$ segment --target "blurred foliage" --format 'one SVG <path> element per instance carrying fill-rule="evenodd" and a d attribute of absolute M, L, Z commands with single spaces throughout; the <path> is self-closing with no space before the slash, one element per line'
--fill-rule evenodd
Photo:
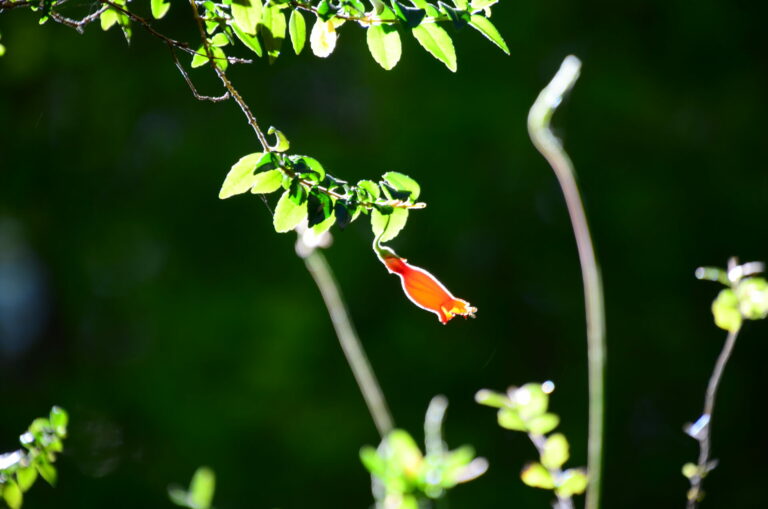
<path fill-rule="evenodd" d="M 24 495 L 34 484 L 39 474 L 43 479 L 51 485 L 56 485 L 57 471 L 53 464 L 56 460 L 56 455 L 63 451 L 63 439 L 67 437 L 68 415 L 62 408 L 54 406 L 51 410 L 49 417 L 35 419 L 26 432 L 21 435 L 20 440 L 23 449 L 0 455 L 0 496 L 11 509 L 18 509 L 22 507 Z"/>
<path fill-rule="evenodd" d="M 588 481 L 587 471 L 577 468 L 562 470 L 563 465 L 567 462 L 570 456 L 570 444 L 562 432 L 549 435 L 560 423 L 559 416 L 548 411 L 549 403 L 549 395 L 554 389 L 553 382 L 546 382 L 542 384 L 528 383 L 519 388 L 511 386 L 506 393 L 498 393 L 485 389 L 478 392 L 475 398 L 478 403 L 499 409 L 497 415 L 499 425 L 506 429 L 526 433 L 540 454 L 539 462 L 531 462 L 525 465 L 521 473 L 521 480 L 529 486 L 553 491 L 558 500 L 555 505 L 558 509 L 573 508 L 571 496 L 585 492 Z"/>
<path fill-rule="evenodd" d="M 170 487 L 168 492 L 171 500 L 177 505 L 191 509 L 211 509 L 213 497 L 215 492 L 215 473 L 209 467 L 200 467 L 195 472 L 190 483 L 188 491 L 174 486 Z"/>
<path fill-rule="evenodd" d="M 326 61 L 303 54 L 228 69 L 259 117 L 290 134 L 291 142 L 352 183 L 394 169 L 421 182 L 430 207 L 412 218 L 393 246 L 442 276 L 483 311 L 481 318 L 445 328 L 401 298 L 400 287 L 369 254 L 370 231 L 357 223 L 338 233 L 328 254 L 401 428 L 418 428 L 431 395 L 444 391 L 452 400 L 451 436 L 489 458 L 493 467 L 482 478 L 450 493 L 450 507 L 485 509 L 512 499 L 518 507 L 543 507 L 550 495 L 515 482 L 528 439 L 491 426 L 471 399 L 476 387 L 504 387 L 512 373 L 516 379 L 557 378 L 562 431 L 571 439 L 571 457 L 585 457 L 586 402 L 581 285 L 569 223 L 554 178 L 529 143 L 524 120 L 531 101 L 567 52 L 584 60 L 583 79 L 556 125 L 576 162 L 605 276 L 609 323 L 606 507 L 667 506 L 686 490 L 677 466 L 694 448 L 678 424 L 700 410 L 698 399 L 721 340 L 703 311 L 712 301 L 711 290 L 689 278 L 691 268 L 732 256 L 764 257 L 765 166 L 762 155 L 768 69 L 761 49 L 768 5 L 752 2 L 603 2 L 522 2 L 494 7 L 493 22 L 504 35 L 511 57 L 493 51 L 470 29 L 451 31 L 462 72 L 452 74 L 410 38 L 402 38 L 403 54 L 393 72 L 385 72 L 367 53 L 365 33 L 350 29 Z M 273 234 L 270 214 L 258 200 L 216 198 L 227 169 L 240 155 L 260 151 L 235 105 L 195 102 L 162 45 L 135 27 L 130 48 L 119 30 L 89 27 L 83 37 L 60 25 L 36 26 L 38 15 L 17 9 L 0 14 L 0 33 L 8 51 L 0 61 L 0 119 L 7 128 L 0 140 L 0 349 L 0 392 L 4 409 L 0 441 L 14 436 L 41 405 L 57 400 L 77 416 L 58 466 L 63 479 L 55 491 L 40 485 L 25 495 L 29 507 L 167 508 L 166 484 L 203 461 L 228 481 L 217 489 L 217 506 L 235 508 L 258 492 L 259 507 L 364 507 L 371 502 L 367 473 L 356 460 L 360 443 L 373 443 L 377 436 L 307 273 L 292 253 L 292 239 Z M 744 341 L 735 354 L 722 392 L 719 425 L 739 424 L 739 432 L 718 435 L 719 459 L 734 466 L 707 480 L 710 507 L 750 507 L 762 496 L 767 441 L 760 377 L 767 349 L 764 341 Z M 157 25 L 182 40 L 196 41 L 186 5 L 175 5 Z M 201 93 L 221 93 L 214 77 L 195 71 Z"/>

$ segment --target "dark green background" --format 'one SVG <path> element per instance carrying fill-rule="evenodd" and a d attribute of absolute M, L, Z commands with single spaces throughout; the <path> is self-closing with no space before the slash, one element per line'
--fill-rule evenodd
<path fill-rule="evenodd" d="M 363 30 L 344 25 L 336 52 L 326 60 L 286 51 L 273 67 L 262 61 L 232 69 L 230 75 L 265 127 L 274 123 L 287 134 L 296 153 L 312 154 L 341 179 L 373 178 L 392 169 L 419 179 L 428 208 L 413 213 L 407 229 L 392 244 L 403 256 L 437 274 L 451 290 L 480 308 L 476 321 L 455 320 L 445 327 L 406 300 L 395 277 L 387 274 L 370 250 L 371 233 L 363 220 L 336 236 L 329 258 L 398 423 L 420 438 L 423 414 L 431 396 L 442 392 L 451 400 L 445 432 L 450 445 L 473 444 L 492 464 L 487 476 L 453 491 L 442 508 L 548 507 L 550 495 L 519 483 L 519 467 L 536 455 L 525 437 L 498 428 L 493 411 L 472 402 L 475 390 L 552 379 L 558 384 L 552 402 L 573 445 L 573 466 L 585 464 L 586 359 L 580 276 L 575 245 L 559 189 L 550 170 L 527 140 L 526 110 L 567 53 L 583 59 L 583 76 L 555 123 L 577 166 L 605 279 L 609 343 L 605 507 L 683 507 L 687 483 L 679 468 L 698 454 L 695 442 L 681 431 L 701 410 L 704 387 L 725 335 L 712 324 L 709 306 L 719 288 L 692 277 L 698 264 L 723 265 L 729 256 L 768 260 L 765 226 L 768 180 L 764 154 L 768 66 L 764 51 L 766 6 L 750 1 L 503 1 L 492 18 L 510 45 L 509 58 L 471 29 L 453 32 L 460 69 L 454 76 L 407 37 L 401 62 L 391 73 L 381 70 L 367 52 Z M 186 482 L 197 465 L 208 464 L 218 472 L 217 508 L 364 508 L 371 504 L 369 480 L 356 455 L 361 445 L 377 443 L 377 436 L 312 281 L 293 251 L 294 236 L 275 234 L 263 203 L 250 195 L 219 202 L 217 192 L 230 164 L 259 146 L 235 103 L 196 103 L 174 66 L 164 45 L 137 27 L 130 48 L 117 29 L 104 34 L 94 25 L 83 35 L 50 23 L 40 28 L 33 13 L 17 11 L 0 14 L 0 32 L 9 52 L 0 61 L 0 262 L 39 290 L 12 316 L 31 330 L 23 350 L 0 352 L 0 450 L 11 450 L 30 420 L 58 403 L 71 413 L 71 432 L 60 465 L 59 487 L 35 486 L 24 507 L 168 507 L 166 485 Z M 747 325 L 725 374 L 714 423 L 714 454 L 722 463 L 707 481 L 707 507 L 761 507 L 766 476 L 765 383 L 766 323 Z M 174 2 L 169 18 L 156 26 L 181 40 L 197 40 L 186 4 Z M 221 93 L 207 69 L 191 73 L 203 93 Z"/>

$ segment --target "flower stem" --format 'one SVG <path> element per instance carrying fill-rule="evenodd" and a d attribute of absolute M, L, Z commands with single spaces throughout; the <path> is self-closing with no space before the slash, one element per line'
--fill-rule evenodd
<path fill-rule="evenodd" d="M 379 433 L 383 439 L 393 428 L 393 421 L 382 392 L 350 319 L 345 305 L 334 277 L 325 257 L 319 250 L 315 249 L 303 259 L 307 268 L 320 290 L 341 346 Z"/>
<path fill-rule="evenodd" d="M 709 459 L 711 439 L 711 419 L 713 412 L 718 388 L 725 367 L 732 353 L 740 329 L 736 329 L 729 332 L 722 350 L 718 358 L 708 383 L 702 417 L 706 418 L 706 424 L 699 435 L 693 436 L 699 441 L 700 449 L 697 467 L 698 474 L 690 478 L 691 487 L 688 493 L 687 509 L 695 509 L 698 504 L 704 477 L 712 467 Z"/>
<path fill-rule="evenodd" d="M 596 259 L 586 216 L 576 180 L 573 165 L 568 155 L 550 129 L 551 117 L 562 100 L 565 93 L 571 89 L 580 74 L 581 61 L 574 56 L 567 56 L 552 81 L 541 92 L 530 110 L 528 118 L 528 128 L 533 144 L 549 163 L 557 178 L 564 195 L 576 240 L 579 255 L 584 289 L 587 330 L 588 357 L 589 403 L 588 470 L 590 479 L 586 496 L 586 509 L 598 509 L 600 505 L 604 411 L 604 377 L 606 356 L 604 298 L 600 272 Z"/>

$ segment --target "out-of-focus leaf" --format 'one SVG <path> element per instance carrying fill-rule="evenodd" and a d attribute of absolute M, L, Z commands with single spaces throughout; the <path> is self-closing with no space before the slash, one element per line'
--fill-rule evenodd
<path fill-rule="evenodd" d="M 546 468 L 538 462 L 534 462 L 526 465 L 521 473 L 521 480 L 527 485 L 533 487 L 545 489 L 552 489 L 555 485 L 554 481 Z"/>
<path fill-rule="evenodd" d="M 739 330 L 742 323 L 742 316 L 739 307 L 739 301 L 735 293 L 730 289 L 723 289 L 712 304 L 712 311 L 716 325 L 722 329 L 732 332 Z"/>
<path fill-rule="evenodd" d="M 197 509 L 210 509 L 215 490 L 215 474 L 210 468 L 204 467 L 200 467 L 196 471 L 190 484 L 189 499 L 192 505 Z"/>
<path fill-rule="evenodd" d="M 166 0 L 151 0 L 151 10 L 152 14 L 155 19 L 160 19 L 165 16 L 168 11 L 170 7 L 170 3 Z"/>
<path fill-rule="evenodd" d="M 547 438 L 541 454 L 541 463 L 547 468 L 551 470 L 560 469 L 569 457 L 569 445 L 565 436 L 560 433 L 556 433 Z"/>

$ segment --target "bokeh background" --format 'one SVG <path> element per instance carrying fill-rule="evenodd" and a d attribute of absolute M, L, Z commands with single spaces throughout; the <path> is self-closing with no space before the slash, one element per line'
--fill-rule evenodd
<path fill-rule="evenodd" d="M 584 60 L 583 76 L 555 123 L 577 166 L 605 279 L 609 344 L 605 508 L 682 507 L 687 484 L 680 465 L 697 457 L 697 445 L 681 428 L 699 415 L 707 379 L 724 338 L 708 311 L 718 287 L 693 278 L 697 265 L 724 265 L 729 256 L 767 260 L 768 172 L 764 156 L 768 67 L 764 50 L 766 5 L 747 1 L 501 1 L 492 16 L 513 52 L 507 57 L 472 29 L 454 32 L 460 71 L 454 75 L 406 37 L 402 61 L 391 73 L 381 70 L 367 52 L 363 30 L 345 25 L 336 52 L 326 60 L 286 50 L 277 63 L 233 67 L 230 75 L 263 124 L 281 127 L 297 153 L 312 154 L 336 175 L 353 181 L 396 169 L 419 179 L 428 208 L 415 213 L 392 247 L 479 307 L 478 319 L 444 325 L 406 300 L 395 277 L 387 274 L 370 250 L 371 233 L 363 220 L 339 234 L 327 253 L 398 423 L 420 438 L 423 414 L 432 395 L 445 393 L 450 401 L 445 433 L 450 446 L 472 443 L 492 464 L 484 478 L 454 490 L 439 508 L 548 507 L 550 494 L 525 487 L 517 480 L 521 465 L 536 455 L 525 437 L 498 428 L 493 411 L 472 402 L 476 390 L 551 379 L 558 385 L 552 401 L 573 444 L 573 465 L 584 465 L 587 412 L 585 335 L 578 259 L 561 193 L 550 170 L 532 147 L 525 131 L 526 110 L 567 53 Z M 18 10 L 0 15 L 0 33 L 8 51 L 0 61 L 0 448 L 11 451 L 30 420 L 58 403 L 72 414 L 58 488 L 35 486 L 24 507 L 171 508 L 165 488 L 172 483 L 186 484 L 197 465 L 208 464 L 218 473 L 217 508 L 370 507 L 369 479 L 358 459 L 358 449 L 378 439 L 313 282 L 293 250 L 294 236 L 273 233 L 267 209 L 252 195 L 218 201 L 218 188 L 231 163 L 259 147 L 236 105 L 195 102 L 161 42 L 137 28 L 129 47 L 118 30 L 103 34 L 95 24 L 83 36 L 58 25 L 38 26 L 34 14 Z M 761 507 L 766 475 L 766 323 L 746 326 L 725 375 L 714 423 L 714 454 L 722 464 L 707 480 L 707 507 Z M 185 4 L 176 4 L 157 28 L 181 40 L 197 40 Z M 202 93 L 221 93 L 207 70 L 192 72 Z"/>

